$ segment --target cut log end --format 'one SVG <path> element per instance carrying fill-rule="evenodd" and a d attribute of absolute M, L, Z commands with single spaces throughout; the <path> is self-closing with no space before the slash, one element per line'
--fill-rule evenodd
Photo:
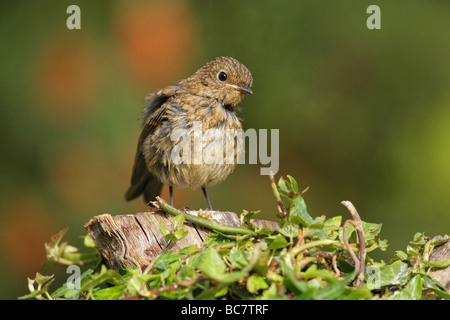
<path fill-rule="evenodd" d="M 125 268 L 136 266 L 143 272 L 151 262 L 164 250 L 171 252 L 180 250 L 188 246 L 195 245 L 200 248 L 202 243 L 208 235 L 210 231 L 205 228 L 200 227 L 188 222 L 184 223 L 183 229 L 187 231 L 187 235 L 178 241 L 169 243 L 160 230 L 160 224 L 170 231 L 173 227 L 166 214 L 162 211 L 154 211 L 152 212 L 143 212 L 135 214 L 110 216 L 110 214 L 103 214 L 95 217 L 85 224 L 85 227 L 105 261 L 111 268 L 117 271 L 120 267 Z M 240 222 L 239 218 L 234 212 L 216 211 L 208 211 L 209 218 L 216 220 L 221 224 L 233 226 L 239 226 Z M 278 225 L 276 222 L 254 219 L 250 222 L 260 228 L 276 229 Z M 189 210 L 187 213 L 194 215 L 198 215 L 199 211 Z"/>

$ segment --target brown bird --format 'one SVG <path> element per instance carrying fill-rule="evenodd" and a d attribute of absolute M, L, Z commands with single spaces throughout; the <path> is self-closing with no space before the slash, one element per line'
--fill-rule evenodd
<path fill-rule="evenodd" d="M 143 129 L 138 141 L 136 156 L 132 171 L 131 184 L 124 197 L 129 201 L 142 194 L 147 203 L 160 194 L 163 185 L 169 185 L 170 201 L 173 206 L 173 188 L 181 189 L 188 188 L 194 189 L 201 188 L 212 211 L 212 207 L 206 189 L 222 181 L 233 172 L 242 149 L 241 123 L 235 112 L 246 94 L 251 94 L 252 76 L 250 71 L 235 59 L 230 57 L 218 57 L 208 63 L 186 79 L 178 81 L 173 85 L 159 90 L 145 98 L 148 102 L 142 113 Z"/>

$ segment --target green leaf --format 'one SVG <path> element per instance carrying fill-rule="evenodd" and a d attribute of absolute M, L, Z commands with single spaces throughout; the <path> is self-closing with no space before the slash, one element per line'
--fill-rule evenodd
<path fill-rule="evenodd" d="M 382 228 L 382 224 L 372 223 L 367 222 L 363 221 L 362 224 L 363 224 L 363 228 L 364 234 L 366 239 L 372 239 L 379 235 L 379 232 L 380 234 Z"/>
<path fill-rule="evenodd" d="M 450 236 L 448 235 L 443 236 L 437 237 L 431 240 L 431 245 L 436 246 L 434 247 L 439 246 L 443 244 L 449 240 L 450 238 Z"/>
<path fill-rule="evenodd" d="M 388 241 L 387 239 L 382 239 L 384 240 L 378 240 L 378 248 L 383 251 L 387 251 L 386 250 L 388 247 L 389 246 Z M 368 250 L 367 252 L 369 252 Z"/>
<path fill-rule="evenodd" d="M 265 228 L 267 227 L 264 227 L 256 231 L 260 235 L 267 236 L 272 235 L 275 231 L 271 229 Z"/>
<path fill-rule="evenodd" d="M 212 248 L 208 250 L 203 255 L 202 260 L 198 267 L 205 275 L 214 280 L 221 281 L 222 277 L 226 270 L 226 265 L 219 253 L 214 249 Z"/>
<path fill-rule="evenodd" d="M 247 283 L 247 290 L 251 293 L 255 293 L 259 290 L 263 289 L 267 289 L 269 287 L 266 281 L 260 276 L 256 274 L 254 274 L 248 278 Z"/>
<path fill-rule="evenodd" d="M 424 233 L 417 232 L 414 236 L 413 241 L 410 242 L 411 244 L 421 246 L 425 245 L 425 244 L 427 241 Z"/>
<path fill-rule="evenodd" d="M 287 247 L 289 244 L 285 237 L 281 236 L 276 236 L 272 242 L 270 244 L 268 248 L 270 250 L 274 250 L 282 248 Z"/>
<path fill-rule="evenodd" d="M 313 278 L 318 277 L 324 278 L 328 283 L 336 283 L 340 281 L 335 277 L 335 274 L 327 270 L 322 269 L 318 269 L 316 264 L 312 264 L 306 271 L 301 274 L 302 278 L 309 279 Z"/>
<path fill-rule="evenodd" d="M 245 250 L 241 249 L 235 252 L 230 255 L 230 261 L 233 267 L 241 269 L 247 266 L 248 264 L 248 262 L 245 256 L 244 251 Z"/>
<path fill-rule="evenodd" d="M 144 288 L 147 281 L 142 276 L 141 278 L 138 274 L 136 275 L 135 275 L 127 281 L 126 286 L 126 288 L 130 295 L 134 295 L 138 293 Z"/>
<path fill-rule="evenodd" d="M 444 286 L 436 280 L 427 275 L 421 275 L 424 286 L 428 289 L 434 292 L 435 294 L 444 299 L 450 300 L 450 294 L 446 287 Z"/>
<path fill-rule="evenodd" d="M 161 232 L 168 241 L 177 241 L 181 239 L 188 234 L 188 232 L 182 228 L 178 229 L 178 225 L 175 230 L 176 231 L 170 232 L 168 231 L 166 227 L 162 224 L 160 222 L 159 226 Z M 171 218 L 172 222 L 176 225 L 180 224 L 182 225 L 184 221 L 184 215 L 178 215 L 173 218 Z"/>
<path fill-rule="evenodd" d="M 68 288 L 66 283 L 63 284 L 63 285 L 54 291 L 51 295 L 52 298 L 54 299 L 62 297 L 64 297 L 67 292 L 68 292 L 69 288 Z"/>
<path fill-rule="evenodd" d="M 265 251 L 261 251 L 256 260 L 256 262 L 253 267 L 253 271 L 254 270 L 265 277 L 268 271 L 268 267 L 270 256 L 270 254 L 269 250 L 263 250 Z"/>
<path fill-rule="evenodd" d="M 100 300 L 114 300 L 122 296 L 123 291 L 125 287 L 125 285 L 119 285 L 117 286 L 111 287 L 98 290 L 93 293 L 95 299 Z"/>
<path fill-rule="evenodd" d="M 93 289 L 101 284 L 106 283 L 116 285 L 121 284 L 122 278 L 119 274 L 112 270 L 108 270 L 105 265 L 102 265 L 100 273 L 91 273 L 92 269 L 87 270 L 86 272 L 82 274 L 80 281 L 81 285 L 80 291 L 89 291 Z"/>
<path fill-rule="evenodd" d="M 174 241 L 177 241 L 181 239 L 187 235 L 189 233 L 185 230 L 183 229 L 179 229 L 181 230 L 178 230 L 173 233 L 174 237 Z"/>
<path fill-rule="evenodd" d="M 94 248 L 96 247 L 94 242 L 92 238 L 88 235 L 86 235 L 83 240 L 85 246 L 89 248 Z"/>
<path fill-rule="evenodd" d="M 224 296 L 228 293 L 228 289 L 227 286 L 221 286 L 223 287 L 219 287 L 217 291 L 215 291 L 214 295 L 214 299 L 215 297 L 216 299 Z"/>
<path fill-rule="evenodd" d="M 420 254 L 420 252 L 416 249 L 409 245 L 407 247 L 407 253 L 412 256 L 418 257 Z"/>
<path fill-rule="evenodd" d="M 320 300 L 334 300 L 340 298 L 347 289 L 347 285 L 353 280 L 354 276 L 355 275 L 351 274 L 347 276 L 343 279 L 343 280 L 335 282 L 333 282 L 327 287 L 321 290 L 318 290 L 314 296 L 315 299 Z"/>
<path fill-rule="evenodd" d="M 26 295 L 19 297 L 19 299 L 26 299 L 39 298 L 39 296 L 42 300 L 42 294 L 47 293 L 49 288 L 50 284 L 54 282 L 54 275 L 52 275 L 46 276 L 39 273 L 36 273 L 35 279 L 32 279 L 28 278 L 28 286 L 30 293 Z M 35 283 L 37 286 L 37 288 L 35 288 Z"/>
<path fill-rule="evenodd" d="M 62 239 L 66 233 L 68 229 L 67 227 L 61 230 L 56 234 L 51 237 L 49 242 L 47 244 L 46 242 L 46 247 L 57 247 L 60 243 Z"/>
<path fill-rule="evenodd" d="M 159 225 L 161 233 L 165 236 L 169 234 L 170 234 L 170 233 L 164 225 L 160 223 Z"/>
<path fill-rule="evenodd" d="M 427 264 L 428 265 L 431 267 L 436 268 L 445 268 L 449 266 L 450 264 L 450 259 L 442 259 L 444 260 L 434 261 L 428 261 Z"/>
<path fill-rule="evenodd" d="M 296 181 L 292 176 L 288 175 L 287 176 L 290 182 L 292 189 L 292 191 L 297 192 L 298 192 L 298 186 Z"/>
<path fill-rule="evenodd" d="M 308 291 L 309 288 L 305 281 L 299 281 L 295 275 L 295 273 L 293 269 L 282 259 L 281 261 L 280 259 L 280 264 L 283 276 L 283 284 L 292 292 L 296 295 L 299 295 Z"/>
<path fill-rule="evenodd" d="M 422 284 L 421 275 L 417 274 L 412 277 L 412 278 L 404 288 L 395 292 L 392 296 L 388 297 L 388 300 L 417 300 L 421 299 L 422 295 Z"/>
<path fill-rule="evenodd" d="M 309 228 L 316 229 L 322 229 L 324 225 L 324 222 L 325 218 L 323 217 L 318 217 L 314 219 L 310 222 Z"/>
<path fill-rule="evenodd" d="M 409 257 L 408 256 L 405 252 L 398 250 L 397 252 L 396 250 L 394 257 L 400 260 L 405 260 Z"/>
<path fill-rule="evenodd" d="M 250 222 L 251 219 L 257 214 L 261 212 L 261 210 L 255 211 L 251 211 L 243 210 L 243 212 L 241 214 L 241 220 L 245 221 L 246 222 Z"/>
<path fill-rule="evenodd" d="M 170 217 L 169 219 L 176 228 L 182 227 L 185 220 L 185 218 L 184 214 L 178 214 L 178 215 Z"/>
<path fill-rule="evenodd" d="M 284 296 L 278 296 L 277 289 L 277 287 L 275 283 L 272 283 L 268 289 L 263 291 L 262 295 L 260 297 L 261 300 L 267 300 L 284 299 L 288 299 L 288 297 Z"/>
<path fill-rule="evenodd" d="M 278 228 L 277 231 L 278 231 L 283 235 L 290 238 L 293 238 L 298 236 L 298 225 L 288 222 L 281 227 L 283 228 Z"/>
<path fill-rule="evenodd" d="M 301 195 L 297 195 L 292 201 L 291 205 L 289 208 L 289 217 L 290 221 L 298 225 L 302 225 L 305 227 L 309 227 L 313 220 L 309 214 L 307 210 L 306 204 L 302 196 Z"/>
<path fill-rule="evenodd" d="M 341 216 L 337 216 L 332 218 L 328 219 L 323 222 L 323 226 L 320 228 L 314 228 L 313 230 L 316 237 L 320 240 L 328 239 L 332 240 L 336 239 L 339 233 L 339 229 L 341 224 L 342 218 Z"/>
<path fill-rule="evenodd" d="M 289 193 L 290 191 L 287 185 L 285 180 L 282 178 L 280 178 L 278 182 L 278 187 L 281 189 L 279 190 L 286 192 L 284 193 Z"/>
<path fill-rule="evenodd" d="M 358 288 L 347 287 L 346 289 L 341 296 L 339 296 L 338 300 L 368 300 L 372 298 L 373 296 L 372 292 L 366 287 Z"/>
<path fill-rule="evenodd" d="M 219 281 L 226 284 L 232 283 L 240 280 L 244 278 L 248 275 L 248 272 L 244 271 L 235 271 L 233 272 L 225 273 L 220 276 L 218 280 Z"/>
<path fill-rule="evenodd" d="M 366 286 L 370 289 L 380 289 L 381 287 L 393 285 L 403 285 L 407 282 L 410 271 L 408 268 L 408 264 L 400 261 L 396 261 L 390 265 L 380 267 L 374 266 L 367 266 L 365 272 Z"/>

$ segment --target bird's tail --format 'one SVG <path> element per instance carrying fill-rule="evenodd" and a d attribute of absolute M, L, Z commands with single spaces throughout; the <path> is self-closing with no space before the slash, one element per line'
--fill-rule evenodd
<path fill-rule="evenodd" d="M 156 197 L 160 195 L 163 186 L 161 182 L 154 176 L 149 173 L 142 177 L 137 184 L 131 184 L 127 191 L 126 190 L 125 199 L 128 201 L 134 199 L 142 194 L 143 194 L 144 200 L 147 204 L 150 201 L 154 201 Z"/>

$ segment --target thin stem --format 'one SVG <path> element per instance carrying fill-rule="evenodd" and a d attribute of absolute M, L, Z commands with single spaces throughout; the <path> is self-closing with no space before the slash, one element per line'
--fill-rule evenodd
<path fill-rule="evenodd" d="M 348 249 L 347 247 L 342 244 L 338 241 L 327 239 L 322 239 L 324 240 L 319 240 L 311 241 L 300 246 L 296 247 L 293 248 L 291 252 L 293 256 L 295 256 L 299 253 L 306 250 L 316 247 L 323 246 L 331 245 L 340 249 Z M 354 249 L 350 247 L 349 251 L 353 252 Z"/>
<path fill-rule="evenodd" d="M 336 277 L 340 277 L 340 271 L 338 267 L 337 266 L 337 253 L 335 253 L 334 255 L 333 253 L 332 260 L 332 265 L 334 270 L 336 274 Z"/>
<path fill-rule="evenodd" d="M 350 244 L 348 243 L 347 234 L 347 228 L 349 223 L 351 223 L 354 225 L 355 225 L 352 220 L 348 220 L 344 222 L 343 229 L 343 239 L 345 247 L 346 247 L 355 263 L 355 272 L 358 272 L 360 269 L 360 261 L 357 257 L 355 253 L 351 250 L 350 249 Z"/>
<path fill-rule="evenodd" d="M 353 220 L 348 221 L 354 225 L 358 235 L 359 245 L 359 257 L 358 266 L 359 274 L 357 278 L 357 287 L 362 287 L 364 280 L 365 263 L 366 257 L 365 237 L 363 228 L 362 221 L 356 209 L 350 201 L 342 201 L 341 203 L 348 209 L 352 216 Z M 344 229 L 344 241 L 347 241 L 346 237 L 345 228 Z M 354 258 L 355 262 L 355 270 L 356 268 L 356 261 Z"/>
<path fill-rule="evenodd" d="M 214 230 L 225 233 L 244 234 L 248 235 L 257 236 L 257 233 L 249 229 L 245 228 L 226 225 L 220 224 L 213 220 L 203 218 L 192 215 L 181 211 L 171 206 L 160 197 L 156 197 L 157 203 L 152 203 L 156 205 L 160 204 L 158 207 L 167 213 L 175 216 L 180 214 L 184 215 L 186 220 L 192 223 L 205 227 L 209 229 Z"/>
<path fill-rule="evenodd" d="M 276 183 L 274 179 L 274 176 L 272 172 L 270 172 L 270 175 L 269 175 L 273 192 L 278 204 L 279 213 L 282 218 L 288 217 L 287 216 L 287 211 L 282 200 L 281 199 Z"/>
<path fill-rule="evenodd" d="M 90 264 L 98 259 L 79 260 L 71 260 L 64 258 L 60 256 L 57 256 L 53 259 L 55 259 L 55 262 L 65 265 L 69 265 L 67 266 L 74 265 L 79 265 L 81 266 L 89 264 Z"/>

